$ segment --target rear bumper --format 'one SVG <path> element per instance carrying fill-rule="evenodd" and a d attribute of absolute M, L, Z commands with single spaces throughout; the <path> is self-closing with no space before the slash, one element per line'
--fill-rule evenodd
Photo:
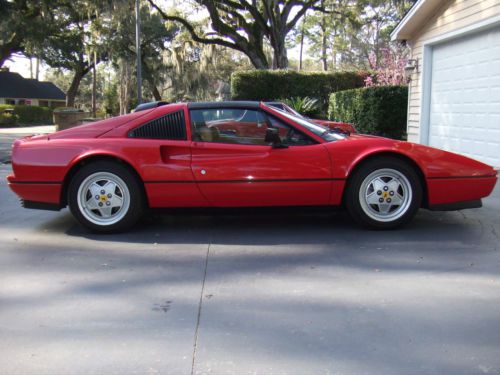
<path fill-rule="evenodd" d="M 24 206 L 27 208 L 36 208 L 32 207 L 35 202 L 41 204 L 47 204 L 53 207 L 57 207 L 61 208 L 61 197 L 62 185 L 61 183 L 43 182 L 20 182 L 15 180 L 14 176 L 11 175 L 7 177 L 9 188 L 24 201 Z"/>
<path fill-rule="evenodd" d="M 497 176 L 486 176 L 484 177 L 468 177 L 446 178 L 435 178 L 427 179 L 428 195 L 428 208 L 440 206 L 465 204 L 468 202 L 474 202 L 490 195 L 497 181 Z"/>
<path fill-rule="evenodd" d="M 33 209 L 47 210 L 54 211 L 60 211 L 62 208 L 59 204 L 55 203 L 51 203 L 39 202 L 29 201 L 22 199 L 21 198 L 21 203 L 24 208 Z"/>

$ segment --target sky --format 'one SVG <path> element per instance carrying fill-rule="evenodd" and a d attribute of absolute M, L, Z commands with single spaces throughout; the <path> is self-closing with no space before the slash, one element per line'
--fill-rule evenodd
<path fill-rule="evenodd" d="M 9 60 L 5 62 L 4 66 L 9 68 L 10 71 L 18 73 L 25 78 L 30 78 L 30 65 L 29 58 L 20 55 L 11 56 Z M 41 63 L 39 71 L 39 80 L 44 80 L 44 74 L 48 68 L 45 64 Z M 33 59 L 33 79 L 35 74 L 35 59 Z"/>

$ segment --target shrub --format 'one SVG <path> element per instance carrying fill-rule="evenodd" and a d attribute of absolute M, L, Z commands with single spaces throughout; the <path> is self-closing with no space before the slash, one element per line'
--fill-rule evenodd
<path fill-rule="evenodd" d="M 287 70 L 254 70 L 233 73 L 231 79 L 231 95 L 233 100 L 260 100 L 273 101 L 280 98 L 301 97 L 309 97 L 318 98 L 321 109 L 325 114 L 328 104 L 328 98 L 331 93 L 342 90 L 351 89 L 364 86 L 364 79 L 369 75 L 365 72 L 311 72 L 305 73 Z"/>
<path fill-rule="evenodd" d="M 329 119 L 351 123 L 355 124 L 357 130 L 361 133 L 377 135 L 397 139 L 406 139 L 406 129 L 408 89 L 406 86 L 378 86 L 342 91 L 334 93 L 330 96 L 330 100 L 328 114 Z"/>
<path fill-rule="evenodd" d="M 5 113 L 3 112 L 7 109 L 14 109 L 14 105 L 6 104 L 0 104 L 0 114 Z"/>
<path fill-rule="evenodd" d="M 5 114 L 5 109 L 13 109 L 14 113 L 17 117 L 17 122 L 22 125 L 27 124 L 52 124 L 53 121 L 52 116 L 52 109 L 45 107 L 36 106 L 16 105 L 4 104 L 6 105 L 0 105 L 0 115 Z"/>
<path fill-rule="evenodd" d="M 19 116 L 19 124 L 52 124 L 52 110 L 47 107 L 33 106 L 19 105 L 15 105 L 14 108 L 14 113 Z"/>
<path fill-rule="evenodd" d="M 18 120 L 18 116 L 14 114 L 10 113 L 6 112 L 8 113 L 0 113 L 0 127 L 3 126 L 9 126 L 16 125 Z"/>
<path fill-rule="evenodd" d="M 292 108 L 296 111 L 305 116 L 314 117 L 320 114 L 320 107 L 318 99 L 311 98 L 307 97 L 301 98 L 303 97 L 291 97 L 293 98 L 281 99 L 278 101 L 283 102 Z"/>

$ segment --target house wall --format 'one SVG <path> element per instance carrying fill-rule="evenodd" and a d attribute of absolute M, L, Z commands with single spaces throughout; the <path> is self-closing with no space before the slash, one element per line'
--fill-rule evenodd
<path fill-rule="evenodd" d="M 418 35 L 408 42 L 411 48 L 411 59 L 418 59 L 419 65 L 419 71 L 412 73 L 409 92 L 408 115 L 408 140 L 414 142 L 420 142 L 421 138 L 420 131 L 422 100 L 422 95 L 424 72 L 426 65 L 424 62 L 424 53 L 425 45 L 431 42 L 435 39 L 458 30 L 475 24 L 486 19 L 500 15 L 500 0 L 444 0 L 442 5 L 423 27 Z"/>
<path fill-rule="evenodd" d="M 29 101 L 29 105 L 34 106 L 46 106 L 52 108 L 61 107 L 65 106 L 65 100 L 61 100 L 37 99 L 27 98 L 26 99 L 18 98 L 13 99 L 7 98 L 0 98 L 0 104 L 6 104 L 6 100 L 8 99 L 13 100 L 18 104 L 28 101 Z"/>

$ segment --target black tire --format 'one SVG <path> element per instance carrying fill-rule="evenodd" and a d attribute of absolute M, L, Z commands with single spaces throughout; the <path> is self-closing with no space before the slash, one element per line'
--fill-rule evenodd
<path fill-rule="evenodd" d="M 354 220 L 362 225 L 378 229 L 392 229 L 408 223 L 415 215 L 421 205 L 422 199 L 422 185 L 415 169 L 409 163 L 394 157 L 386 156 L 369 160 L 360 166 L 349 179 L 346 188 L 344 202 L 348 211 Z"/>
<path fill-rule="evenodd" d="M 84 166 L 71 179 L 68 189 L 68 202 L 70 210 L 76 219 L 84 226 L 94 232 L 103 233 L 110 233 L 123 231 L 132 227 L 141 216 L 144 210 L 145 199 L 140 182 L 128 168 L 116 162 L 106 161 L 97 161 Z"/>

